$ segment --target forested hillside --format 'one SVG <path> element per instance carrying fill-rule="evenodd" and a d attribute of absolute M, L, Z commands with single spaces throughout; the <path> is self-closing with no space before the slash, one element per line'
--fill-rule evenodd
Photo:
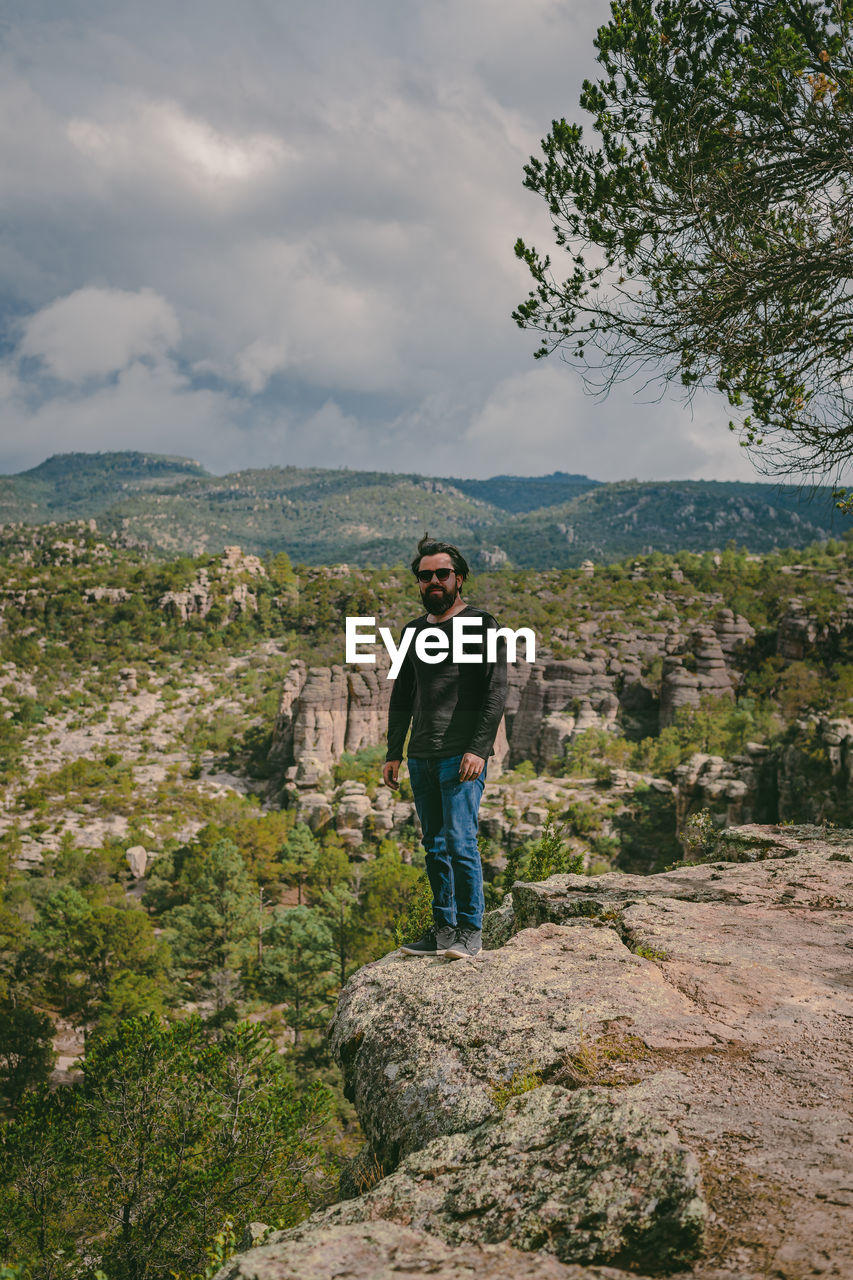
<path fill-rule="evenodd" d="M 560 473 L 538 477 L 496 476 L 486 480 L 314 468 L 272 467 L 213 477 L 193 460 L 131 453 L 57 455 L 22 475 L 0 477 L 0 526 L 94 517 L 101 535 L 113 545 L 138 548 L 164 556 L 213 554 L 234 543 L 259 556 L 283 551 L 299 563 L 378 565 L 409 561 L 415 541 L 427 528 L 465 545 L 480 567 L 577 568 L 586 558 L 602 564 L 630 555 L 664 552 L 722 550 L 732 541 L 759 553 L 841 535 L 850 520 L 837 511 L 829 488 L 694 481 L 601 483 L 583 476 Z"/>
<path fill-rule="evenodd" d="M 239 550 L 170 560 L 117 544 L 87 522 L 4 530 L 0 635 L 0 832 L 0 1090 L 5 1117 L 0 1178 L 0 1253 L 20 1276 L 189 1276 L 234 1247 L 234 1231 L 252 1219 L 287 1224 L 336 1197 L 340 1174 L 369 1183 L 372 1174 L 347 1163 L 360 1146 L 357 1124 L 326 1050 L 323 1030 L 342 982 L 422 923 L 428 902 L 408 784 L 390 809 L 378 779 L 383 744 L 365 718 L 359 747 L 332 755 L 325 740 L 292 754 L 301 691 L 342 679 L 344 616 L 371 615 L 395 628 L 418 610 L 409 569 L 294 565 L 284 553 L 258 558 Z M 474 575 L 467 596 L 511 626 L 533 626 L 540 642 L 536 668 L 520 671 L 503 773 L 494 772 L 484 807 L 482 850 L 492 910 L 515 879 L 540 879 L 558 869 L 653 871 L 708 848 L 715 827 L 764 812 L 774 820 L 850 824 L 853 747 L 853 541 L 838 540 L 765 556 L 746 552 L 654 554 L 588 570 L 506 568 Z M 111 1122 L 120 1098 L 126 1114 L 119 1130 Z"/>

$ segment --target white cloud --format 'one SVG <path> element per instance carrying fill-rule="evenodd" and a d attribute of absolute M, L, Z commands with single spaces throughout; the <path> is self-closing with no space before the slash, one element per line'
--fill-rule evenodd
<path fill-rule="evenodd" d="M 7 344 L 19 342 L 5 370 L 0 469 L 33 462 L 59 449 L 134 448 L 187 452 L 215 469 L 292 462 L 481 475 L 502 471 L 578 470 L 603 477 L 752 474 L 725 429 L 725 410 L 708 401 L 693 416 L 672 400 L 650 407 L 621 389 L 602 404 L 587 398 L 564 366 L 532 363 L 533 339 L 515 328 L 509 315 L 529 284 L 511 249 L 518 234 L 547 249 L 553 239 L 544 203 L 522 187 L 522 168 L 555 116 L 573 114 L 582 78 L 596 73 L 592 37 L 608 16 L 608 0 L 443 0 L 408 7 L 395 0 L 233 6 L 225 1 L 47 0 L 17 12 L 0 52 L 0 161 L 4 174 L 0 267 L 8 295 Z"/>
<path fill-rule="evenodd" d="M 67 136 L 78 152 L 102 168 L 124 176 L 154 174 L 173 183 L 198 183 L 205 189 L 227 189 L 261 178 L 276 170 L 293 155 L 280 138 L 269 132 L 243 133 L 219 130 L 203 117 L 191 115 L 176 101 L 144 101 L 128 103 L 120 120 L 107 122 L 84 117 L 74 117 L 67 123 Z"/>
<path fill-rule="evenodd" d="M 497 471 L 539 475 L 558 469 L 613 481 L 621 478 L 658 479 L 698 478 L 711 475 L 720 479 L 755 480 L 755 472 L 734 437 L 725 430 L 726 411 L 721 399 L 698 396 L 692 409 L 669 396 L 653 403 L 635 398 L 628 387 L 617 387 L 605 401 L 585 395 L 575 375 L 555 361 L 506 378 L 496 386 L 458 443 L 464 457 L 471 460 L 487 451 Z"/>
<path fill-rule="evenodd" d="M 34 403 L 29 385 L 8 376 L 0 382 L 0 412 L 11 466 L 21 468 L 54 453 L 74 450 L 93 451 L 130 447 L 128 441 L 144 441 L 147 450 L 192 456 L 209 452 L 220 463 L 240 453 L 242 405 L 226 394 L 193 387 L 167 359 L 152 365 L 132 362 L 111 381 L 89 390 L 68 385 L 57 394 Z"/>
<path fill-rule="evenodd" d="M 44 308 L 26 320 L 19 355 L 38 359 L 51 374 L 62 380 L 76 382 L 93 377 L 101 377 L 123 369 L 132 361 L 148 357 L 160 358 L 179 341 L 180 328 L 175 312 L 166 300 L 147 288 L 136 292 L 90 287 L 84 287 Z"/>

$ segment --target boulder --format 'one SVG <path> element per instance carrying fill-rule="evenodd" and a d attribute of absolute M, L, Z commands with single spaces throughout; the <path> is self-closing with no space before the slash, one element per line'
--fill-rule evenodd
<path fill-rule="evenodd" d="M 331 822 L 333 815 L 333 810 L 328 798 L 322 791 L 300 791 L 297 796 L 297 821 L 306 823 L 314 832 L 324 829 Z"/>
<path fill-rule="evenodd" d="M 437 1236 L 396 1223 L 377 1221 L 327 1227 L 321 1231 L 301 1230 L 230 1259 L 217 1274 L 214 1280 L 328 1280 L 335 1276 L 352 1280 L 482 1280 L 620 1280 L 643 1280 L 609 1268 L 605 1271 L 560 1263 L 554 1256 L 524 1253 L 505 1244 L 478 1244 L 452 1248 Z"/>
<path fill-rule="evenodd" d="M 132 875 L 137 879 L 144 877 L 149 855 L 144 847 L 140 845 L 135 845 L 126 850 L 126 859 Z"/>
<path fill-rule="evenodd" d="M 335 818 L 336 830 L 346 844 L 359 844 L 363 841 L 365 820 L 373 811 L 371 800 L 364 791 L 364 784 L 354 784 L 362 790 L 351 789 L 344 791 L 339 801 Z M 348 787 L 353 784 L 343 784 Z"/>
<path fill-rule="evenodd" d="M 577 1051 L 584 1037 L 623 1017 L 631 1019 L 635 1033 L 660 1046 L 712 1047 L 720 1030 L 715 1019 L 706 1025 L 690 997 L 666 983 L 658 965 L 631 952 L 616 932 L 580 918 L 573 926 L 548 924 L 516 934 L 501 949 L 484 952 L 473 965 L 406 957 L 397 951 L 357 972 L 343 990 L 329 1031 L 333 1050 L 344 1071 L 347 1091 L 356 1106 L 365 1135 L 385 1169 L 438 1136 L 473 1128 L 494 1113 L 493 1084 L 535 1064 L 540 1073 L 556 1072 L 569 1054 Z"/>
<path fill-rule="evenodd" d="M 698 1160 L 648 1102 L 628 1089 L 618 1100 L 602 1089 L 569 1090 L 553 1085 L 536 1088 L 511 1099 L 504 1110 L 469 1132 L 437 1139 L 403 1161 L 397 1171 L 360 1197 L 315 1215 L 308 1223 L 272 1239 L 295 1239 L 328 1227 L 374 1220 L 392 1221 L 440 1236 L 450 1246 L 498 1240 L 527 1251 L 545 1249 L 565 1262 L 628 1265 L 670 1272 L 690 1263 L 700 1253 L 708 1212 L 701 1190 Z"/>

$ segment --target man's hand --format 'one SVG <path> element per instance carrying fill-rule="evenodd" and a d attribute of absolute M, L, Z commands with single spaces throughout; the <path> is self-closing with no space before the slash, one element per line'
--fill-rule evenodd
<path fill-rule="evenodd" d="M 397 760 L 395 761 L 386 761 L 383 766 L 382 777 L 384 785 L 395 791 L 399 789 L 398 776 L 401 761 Z"/>
<path fill-rule="evenodd" d="M 485 759 L 467 751 L 463 756 L 460 764 L 459 777 L 460 781 L 466 781 L 478 778 L 485 765 Z"/>

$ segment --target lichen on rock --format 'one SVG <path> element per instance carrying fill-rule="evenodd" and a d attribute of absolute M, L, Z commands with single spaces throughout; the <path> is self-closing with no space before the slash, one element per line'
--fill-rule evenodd
<path fill-rule="evenodd" d="M 470 1245 L 453 1249 L 436 1236 L 394 1223 L 374 1221 L 368 1223 L 329 1227 L 321 1231 L 263 1246 L 233 1258 L 217 1275 L 216 1280 L 328 1280 L 332 1277 L 344 1277 L 348 1280 L 420 1280 L 427 1275 L 432 1280 L 600 1280 L 618 1280 L 624 1273 L 562 1264 L 555 1257 L 541 1253 L 523 1253 L 507 1245 Z M 634 1274 L 629 1280 L 643 1280 Z"/>
<path fill-rule="evenodd" d="M 702 1196 L 698 1160 L 648 1102 L 627 1092 L 615 1100 L 606 1089 L 567 1090 L 547 1085 L 511 1100 L 504 1111 L 471 1131 L 437 1139 L 404 1160 L 398 1170 L 361 1197 L 331 1208 L 277 1239 L 292 1239 L 329 1226 L 381 1218 L 440 1235 L 448 1244 L 507 1242 L 522 1250 L 552 1252 L 564 1262 L 627 1264 L 667 1272 L 689 1263 L 700 1254 L 708 1209 Z"/>

